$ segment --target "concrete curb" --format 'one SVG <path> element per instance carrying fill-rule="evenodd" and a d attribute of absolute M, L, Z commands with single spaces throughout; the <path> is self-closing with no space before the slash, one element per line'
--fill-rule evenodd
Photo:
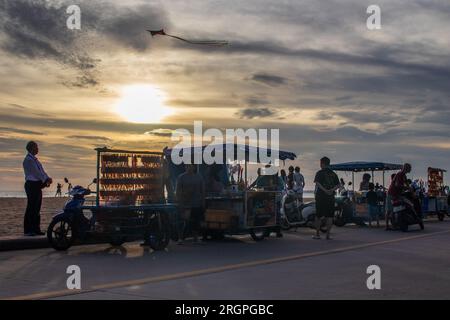
<path fill-rule="evenodd" d="M 18 236 L 12 236 L 10 237 L 0 237 L 0 251 L 25 250 L 30 249 L 49 248 L 50 246 L 46 236 L 36 236 L 32 237 Z"/>

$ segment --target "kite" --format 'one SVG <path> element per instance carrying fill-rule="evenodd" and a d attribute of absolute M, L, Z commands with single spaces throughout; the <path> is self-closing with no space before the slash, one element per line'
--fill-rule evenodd
<path fill-rule="evenodd" d="M 174 38 L 183 41 L 187 43 L 198 45 L 202 45 L 221 46 L 226 46 L 228 45 L 228 41 L 222 40 L 202 40 L 204 41 L 198 40 L 189 40 L 176 36 L 168 34 L 165 33 L 163 29 L 159 30 L 146 30 L 151 33 L 152 37 L 156 35 L 166 36 Z"/>

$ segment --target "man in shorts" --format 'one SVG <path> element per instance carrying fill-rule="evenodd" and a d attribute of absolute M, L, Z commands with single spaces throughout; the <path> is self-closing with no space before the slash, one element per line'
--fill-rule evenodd
<path fill-rule="evenodd" d="M 320 161 L 321 170 L 316 173 L 314 181 L 316 185 L 315 193 L 316 211 L 316 222 L 315 220 L 316 233 L 313 237 L 313 239 L 321 239 L 320 234 L 320 229 L 323 219 L 325 219 L 327 228 L 326 237 L 327 240 L 331 240 L 330 233 L 333 221 L 335 210 L 335 193 L 340 187 L 340 182 L 336 173 L 329 168 L 330 164 L 330 159 L 324 156 Z"/>

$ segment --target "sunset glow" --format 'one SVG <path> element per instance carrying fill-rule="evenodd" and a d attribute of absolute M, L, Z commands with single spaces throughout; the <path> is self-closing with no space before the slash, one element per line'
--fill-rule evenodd
<path fill-rule="evenodd" d="M 165 93 L 159 89 L 149 85 L 132 85 L 124 88 L 120 99 L 115 108 L 115 112 L 126 121 L 134 123 L 160 123 L 163 119 L 174 112 L 164 104 L 165 98 Z"/>

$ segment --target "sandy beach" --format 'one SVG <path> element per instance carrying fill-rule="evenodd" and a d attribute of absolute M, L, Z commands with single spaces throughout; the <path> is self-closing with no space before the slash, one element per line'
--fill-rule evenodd
<path fill-rule="evenodd" d="M 19 235 L 23 235 L 23 219 L 26 206 L 26 198 L 0 198 L 0 237 L 6 236 Z M 53 215 L 63 208 L 64 203 L 69 199 L 67 198 L 56 198 L 53 197 L 49 198 L 43 198 L 41 214 L 41 227 L 43 231 L 45 231 Z"/>

